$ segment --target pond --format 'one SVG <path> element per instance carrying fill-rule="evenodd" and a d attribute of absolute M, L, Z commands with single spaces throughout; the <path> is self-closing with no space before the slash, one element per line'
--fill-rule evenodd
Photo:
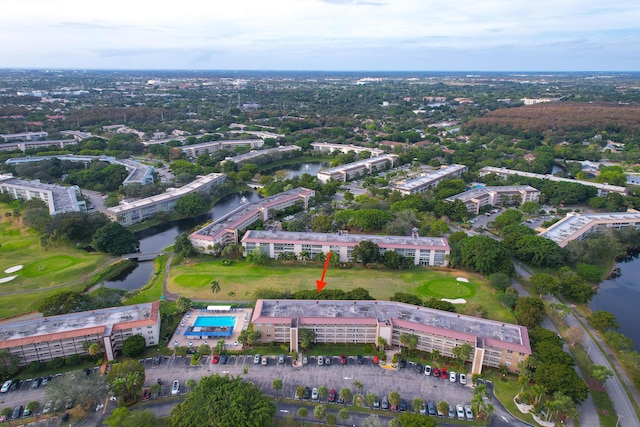
<path fill-rule="evenodd" d="M 263 172 L 263 175 L 277 175 L 287 179 L 290 179 L 304 174 L 308 174 L 315 177 L 320 169 L 328 168 L 330 164 L 329 162 L 306 162 L 304 163 L 300 163 L 288 165 L 267 170 Z"/>

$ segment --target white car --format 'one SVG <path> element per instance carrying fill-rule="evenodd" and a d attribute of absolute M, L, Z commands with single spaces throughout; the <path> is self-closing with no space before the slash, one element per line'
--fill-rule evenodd
<path fill-rule="evenodd" d="M 324 365 L 324 360 L 323 356 L 318 356 L 317 360 L 317 364 L 320 366 Z"/>
<path fill-rule="evenodd" d="M 255 356 L 254 354 L 254 364 L 259 364 L 261 360 L 261 356 L 260 354 L 256 354 Z"/>
<path fill-rule="evenodd" d="M 172 387 L 171 394 L 174 395 L 178 395 L 180 390 L 179 380 L 174 380 Z"/>
<path fill-rule="evenodd" d="M 459 380 L 460 384 L 465 385 L 467 384 L 466 375 L 467 374 L 461 373 L 459 375 Z"/>
<path fill-rule="evenodd" d="M 424 374 L 427 376 L 431 376 L 432 374 L 432 367 L 429 365 L 425 365 L 424 370 Z"/>
<path fill-rule="evenodd" d="M 470 405 L 465 405 L 465 407 L 464 407 L 467 420 L 473 420 L 474 418 L 474 416 Z"/>
<path fill-rule="evenodd" d="M 12 380 L 7 380 L 2 386 L 2 387 L 0 390 L 1 393 L 5 393 L 8 392 L 12 384 Z"/>
<path fill-rule="evenodd" d="M 315 388 L 312 389 L 311 398 L 313 400 L 317 400 L 318 398 L 318 388 L 313 387 Z"/>
<path fill-rule="evenodd" d="M 450 382 L 456 383 L 457 376 L 456 372 L 452 371 L 450 371 L 449 374 L 449 378 Z"/>
<path fill-rule="evenodd" d="M 464 409 L 462 404 L 457 404 L 456 407 L 456 414 L 458 419 L 463 420 L 465 419 L 465 414 Z"/>

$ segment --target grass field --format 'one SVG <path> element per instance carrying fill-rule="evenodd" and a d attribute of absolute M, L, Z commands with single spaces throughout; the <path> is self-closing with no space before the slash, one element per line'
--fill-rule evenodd
<path fill-rule="evenodd" d="M 169 290 L 193 299 L 208 300 L 252 300 L 256 289 L 264 288 L 294 292 L 301 290 L 316 290 L 316 280 L 321 277 L 323 264 L 310 263 L 306 266 L 299 264 L 290 264 L 284 265 L 275 261 L 267 265 L 258 266 L 239 261 L 229 266 L 224 266 L 218 259 L 196 262 L 191 262 L 172 268 L 169 278 Z M 469 302 L 479 304 L 487 310 L 490 319 L 513 322 L 513 316 L 497 302 L 495 290 L 483 279 L 479 276 L 456 270 L 419 268 L 403 271 L 383 269 L 372 269 L 355 266 L 349 269 L 328 268 L 325 278 L 328 288 L 338 288 L 346 291 L 360 287 L 367 289 L 375 299 L 389 299 L 395 292 L 406 292 L 424 297 L 451 298 L 464 298 Z M 210 282 L 215 279 L 220 283 L 221 291 L 214 296 L 210 289 Z M 457 282 L 456 277 L 466 277 L 470 283 Z"/>
<path fill-rule="evenodd" d="M 3 215 L 0 224 L 0 278 L 16 275 L 14 280 L 0 284 L 0 318 L 4 318 L 33 310 L 40 300 L 54 292 L 59 292 L 62 288 L 52 290 L 51 288 L 68 283 L 77 282 L 63 289 L 78 289 L 83 287 L 82 281 L 110 258 L 104 254 L 90 253 L 78 249 L 71 245 L 60 243 L 46 250 L 40 245 L 38 234 L 22 225 L 21 220 L 14 218 L 8 219 Z M 22 269 L 14 273 L 4 273 L 5 269 L 17 265 L 23 265 Z M 7 211 L 13 211 L 14 207 L 0 202 L 0 213 Z M 25 292 L 17 294 L 10 295 L 16 292 Z M 43 292 L 36 292 L 41 288 Z"/>

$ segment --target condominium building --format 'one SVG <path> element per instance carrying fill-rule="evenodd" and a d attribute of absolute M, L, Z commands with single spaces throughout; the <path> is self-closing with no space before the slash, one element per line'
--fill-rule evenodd
<path fill-rule="evenodd" d="M 203 253 L 214 253 L 220 247 L 238 243 L 238 233 L 259 219 L 265 221 L 272 217 L 274 212 L 299 204 L 305 209 L 308 209 L 310 199 L 315 195 L 315 191 L 299 187 L 264 199 L 256 203 L 241 206 L 221 217 L 190 235 L 190 240 L 193 246 Z"/>
<path fill-rule="evenodd" d="M 260 249 L 276 260 L 281 253 L 292 253 L 299 256 L 302 251 L 307 251 L 312 259 L 319 253 L 327 253 L 331 251 L 338 254 L 342 262 L 353 262 L 353 249 L 362 241 L 366 240 L 378 244 L 381 254 L 387 251 L 394 251 L 401 255 L 410 259 L 414 265 L 435 266 L 447 266 L 447 255 L 451 252 L 446 238 L 433 238 L 419 237 L 416 232 L 411 236 L 391 236 L 350 234 L 342 232 L 335 233 L 294 232 L 249 230 L 242 239 L 245 256 L 256 248 Z"/>
<path fill-rule="evenodd" d="M 39 180 L 27 181 L 15 178 L 10 174 L 0 174 L 0 193 L 6 193 L 15 199 L 21 199 L 25 200 L 38 199 L 42 200 L 48 207 L 50 215 L 53 215 L 61 213 L 86 210 L 86 202 L 80 199 L 81 194 L 79 186 L 63 186 L 55 184 L 43 184 Z"/>
<path fill-rule="evenodd" d="M 31 141 L 40 141 L 44 140 L 48 137 L 48 133 L 43 131 L 37 132 L 28 132 L 9 134 L 0 134 L 0 138 L 3 138 L 5 142 Z"/>
<path fill-rule="evenodd" d="M 223 149 L 233 148 L 241 146 L 249 146 L 252 150 L 259 149 L 264 145 L 264 141 L 261 139 L 251 139 L 249 140 L 221 140 L 181 146 L 177 147 L 189 157 L 194 158 L 202 154 L 210 154 Z"/>
<path fill-rule="evenodd" d="M 21 367 L 35 361 L 44 363 L 58 357 L 64 358 L 77 354 L 88 354 L 84 343 L 101 343 L 107 360 L 114 360 L 116 354 L 122 347 L 123 341 L 134 335 L 144 336 L 147 346 L 159 344 L 160 330 L 159 302 L 154 302 L 132 306 L 116 307 L 35 319 L 8 322 L 0 324 L 0 350 L 18 356 Z"/>
<path fill-rule="evenodd" d="M 450 197 L 444 200 L 449 202 L 462 201 L 466 205 L 468 212 L 476 215 L 480 213 L 480 208 L 484 206 L 513 205 L 517 204 L 521 205 L 526 202 L 530 201 L 535 202 L 539 201 L 540 191 L 533 187 L 527 185 L 523 186 L 494 186 L 475 188 Z"/>
<path fill-rule="evenodd" d="M 391 168 L 397 160 L 398 156 L 393 154 L 384 154 L 378 156 L 369 158 L 327 169 L 322 170 L 317 173 L 317 177 L 319 181 L 326 183 L 331 179 L 345 182 L 351 179 L 378 172 L 379 171 Z"/>
<path fill-rule="evenodd" d="M 214 173 L 204 176 L 200 176 L 194 181 L 182 187 L 176 188 L 170 188 L 164 193 L 131 202 L 122 202 L 117 206 L 106 209 L 105 213 L 112 221 L 116 221 L 125 226 L 131 225 L 151 218 L 161 212 L 169 213 L 174 210 L 175 205 L 178 199 L 188 194 L 200 192 L 210 192 L 212 188 L 220 185 L 226 180 L 226 175 L 219 173 Z"/>
<path fill-rule="evenodd" d="M 38 148 L 54 146 L 59 148 L 63 148 L 69 145 L 77 145 L 77 139 L 66 139 L 64 140 L 32 140 L 20 142 L 14 142 L 0 143 L 0 151 L 10 151 L 19 150 L 24 152 L 29 149 L 36 149 Z"/>
<path fill-rule="evenodd" d="M 472 373 L 481 373 L 483 366 L 493 367 L 506 366 L 512 372 L 517 372 L 518 363 L 525 360 L 532 352 L 526 327 L 417 306 L 396 302 L 385 301 L 287 300 L 257 300 L 251 321 L 255 330 L 261 333 L 260 341 L 264 343 L 287 343 L 292 351 L 299 351 L 299 329 L 307 329 L 315 331 L 317 343 L 365 344 L 379 345 L 382 337 L 389 346 L 401 347 L 400 337 L 403 333 L 418 336 L 417 350 L 428 352 L 439 351 L 442 356 L 453 357 L 453 348 L 466 344 L 471 345 L 472 351 L 468 361 L 472 363 Z"/>
<path fill-rule="evenodd" d="M 628 194 L 627 188 L 618 186 L 611 185 L 604 183 L 599 183 L 588 181 L 578 180 L 558 177 L 548 174 L 539 174 L 526 172 L 504 168 L 488 167 L 484 167 L 478 171 L 480 177 L 490 174 L 494 174 L 503 178 L 513 175 L 517 175 L 529 178 L 532 178 L 557 182 L 563 182 L 576 183 L 587 186 L 594 187 L 597 189 L 599 197 L 603 197 L 610 193 L 618 193 L 624 195 Z"/>
<path fill-rule="evenodd" d="M 327 152 L 331 153 L 335 151 L 339 151 L 345 154 L 352 151 L 358 154 L 365 152 L 369 152 L 372 157 L 378 156 L 384 154 L 384 150 L 353 145 L 351 144 L 338 144 L 323 142 L 315 142 L 311 144 L 314 151 L 318 151 Z"/>
<path fill-rule="evenodd" d="M 560 247 L 565 247 L 573 240 L 580 240 L 592 233 L 600 233 L 604 232 L 608 229 L 620 229 L 628 227 L 632 227 L 636 229 L 640 229 L 640 212 L 633 210 L 627 212 L 594 214 L 584 214 L 573 212 L 568 213 L 563 219 L 552 225 L 539 235 L 555 241 Z"/>
<path fill-rule="evenodd" d="M 396 190 L 404 195 L 408 195 L 422 192 L 435 187 L 443 180 L 447 179 L 460 178 L 464 172 L 468 169 L 467 166 L 454 164 L 415 178 L 407 180 L 403 182 L 399 182 L 390 186 L 391 190 Z"/>
<path fill-rule="evenodd" d="M 301 147 L 293 145 L 287 146 L 280 146 L 275 148 L 271 148 L 263 150 L 257 150 L 253 151 L 233 157 L 229 157 L 220 162 L 223 163 L 230 161 L 238 164 L 242 164 L 261 157 L 276 155 L 285 156 L 301 150 Z"/>

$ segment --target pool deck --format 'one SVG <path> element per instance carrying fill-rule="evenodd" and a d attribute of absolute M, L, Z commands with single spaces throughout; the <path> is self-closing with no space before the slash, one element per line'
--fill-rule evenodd
<path fill-rule="evenodd" d="M 174 332 L 168 343 L 168 348 L 173 349 L 177 346 L 198 348 L 203 342 L 213 348 L 221 338 L 200 339 L 196 337 L 184 337 L 184 332 L 188 327 L 192 326 L 196 318 L 201 317 L 235 317 L 236 321 L 232 336 L 224 339 L 226 350 L 242 350 L 242 344 L 238 342 L 238 337 L 241 331 L 249 326 L 252 313 L 252 308 L 236 308 L 231 311 L 225 312 L 214 312 L 193 308 L 183 315 L 181 323 Z"/>

